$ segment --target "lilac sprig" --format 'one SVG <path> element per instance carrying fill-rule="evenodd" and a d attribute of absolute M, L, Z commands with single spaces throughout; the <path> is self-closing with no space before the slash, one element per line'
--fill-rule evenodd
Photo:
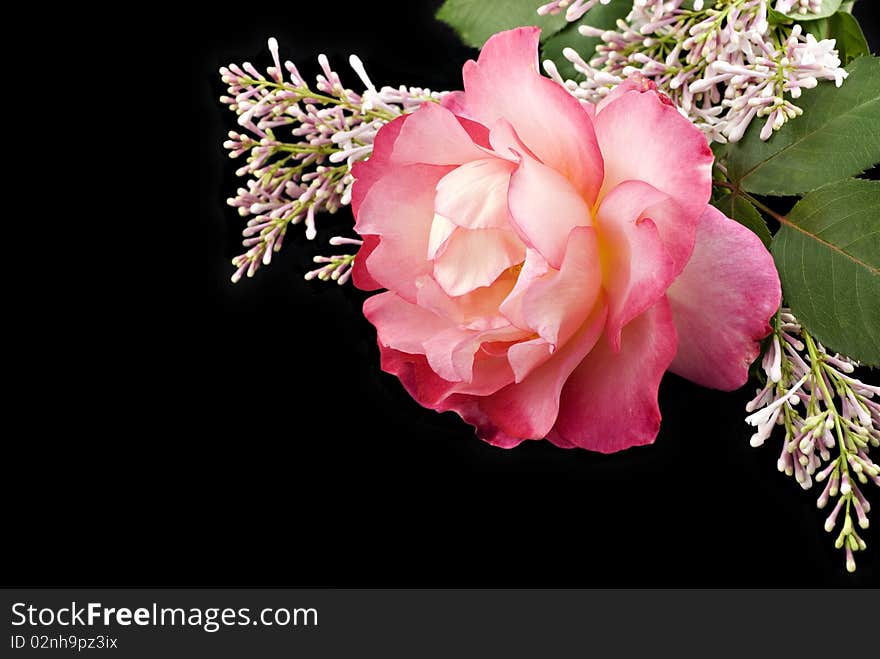
<path fill-rule="evenodd" d="M 825 509 L 836 497 L 836 501 L 825 523 L 825 531 L 832 532 L 842 517 L 841 529 L 835 541 L 835 547 L 845 551 L 847 571 L 852 572 L 856 569 L 854 552 L 866 550 L 866 544 L 855 528 L 868 529 L 871 507 L 862 490 L 871 483 L 880 486 L 880 466 L 871 460 L 870 451 L 880 446 L 880 406 L 873 396 L 880 396 L 880 387 L 866 384 L 851 376 L 858 363 L 838 354 L 833 356 L 798 322 L 789 309 L 783 308 L 777 316 L 770 345 L 761 364 L 768 381 L 746 408 L 751 414 L 745 421 L 757 428 L 751 439 L 751 446 L 762 446 L 777 425 L 784 427 L 782 448 L 777 465 L 779 470 L 795 478 L 802 488 L 809 489 L 815 483 L 827 482 L 817 501 L 818 509 Z"/>
<path fill-rule="evenodd" d="M 246 163 L 236 171 L 236 175 L 249 178 L 227 202 L 244 217 L 250 217 L 243 232 L 243 245 L 248 250 L 232 259 L 235 270 L 231 280 L 237 283 L 245 274 L 250 278 L 261 265 L 269 265 L 274 252 L 278 252 L 290 225 L 304 224 L 306 237 L 311 240 L 317 236 L 316 215 L 322 212 L 333 213 L 350 203 L 353 180 L 351 169 L 353 162 L 370 157 L 376 132 L 385 124 L 404 113 L 412 112 L 424 102 L 439 100 L 443 94 L 416 87 L 375 87 L 358 56 L 351 55 L 349 64 L 366 88 L 361 94 L 345 88 L 324 54 L 317 58 L 322 71 L 313 90 L 291 61 L 280 62 L 277 40 L 270 38 L 268 44 L 274 63 L 264 75 L 248 62 L 219 69 L 222 79 L 228 86 L 227 94 L 219 99 L 237 115 L 242 132 L 231 131 L 224 145 L 233 159 L 247 154 Z"/>
<path fill-rule="evenodd" d="M 653 81 L 710 140 L 722 143 L 739 141 L 753 120 L 763 119 L 761 139 L 765 140 L 789 120 L 803 113 L 793 101 L 800 97 L 803 90 L 815 87 L 820 80 L 833 80 L 839 87 L 848 74 L 842 67 L 833 39 L 818 41 L 798 25 L 770 25 L 767 0 L 728 0 L 724 2 L 693 2 L 693 9 L 684 8 L 682 0 L 635 0 L 625 20 L 619 20 L 615 30 L 601 30 L 585 24 L 577 28 L 582 35 L 602 39 L 589 62 L 572 48 L 564 48 L 563 55 L 585 79 L 581 82 L 563 80 L 552 61 L 543 62 L 546 72 L 578 99 L 596 103 L 627 77 L 636 72 Z M 797 11 L 814 10 L 814 3 L 799 3 Z M 579 10 L 592 8 L 596 2 L 578 3 Z M 538 11 L 553 11 L 545 4 Z M 550 3 L 560 8 L 563 3 Z"/>
<path fill-rule="evenodd" d="M 355 257 L 355 253 L 329 256 L 315 256 L 313 260 L 319 267 L 306 273 L 304 278 L 309 281 L 316 278 L 322 281 L 335 281 L 340 285 L 345 284 L 351 276 Z M 363 241 L 356 239 L 334 236 L 328 241 L 332 246 L 349 245 L 361 246 Z"/>

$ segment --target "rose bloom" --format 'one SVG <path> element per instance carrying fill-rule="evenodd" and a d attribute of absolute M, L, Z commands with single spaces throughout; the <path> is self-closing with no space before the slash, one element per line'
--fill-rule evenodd
<path fill-rule="evenodd" d="M 703 135 L 643 78 L 620 85 L 596 106 L 578 101 L 538 71 L 538 28 L 522 28 L 494 35 L 463 69 L 464 89 L 387 124 L 377 134 L 372 158 L 356 165 L 352 204 L 363 245 L 354 264 L 354 282 L 363 290 L 388 289 L 366 301 L 363 312 L 377 330 L 383 370 L 397 376 L 412 396 L 426 408 L 459 413 L 487 443 L 510 448 L 527 439 L 546 438 L 557 445 L 609 452 L 653 442 L 659 429 L 658 386 L 667 369 L 702 385 L 728 390 L 742 386 L 782 295 L 771 256 L 756 235 L 709 205 L 713 156 Z"/>

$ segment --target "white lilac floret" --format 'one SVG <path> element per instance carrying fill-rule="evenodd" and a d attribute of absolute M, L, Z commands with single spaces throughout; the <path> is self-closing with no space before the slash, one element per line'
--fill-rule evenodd
<path fill-rule="evenodd" d="M 541 6 L 537 10 L 538 15 L 556 15 L 566 8 L 566 20 L 572 22 L 580 18 L 597 4 L 608 5 L 612 0 L 554 0 L 554 1 Z"/>
<path fill-rule="evenodd" d="M 790 14 L 795 13 L 806 15 L 812 13 L 818 13 L 822 7 L 822 0 L 777 0 L 775 4 L 774 9 L 782 13 Z"/>
<path fill-rule="evenodd" d="M 785 430 L 777 469 L 796 479 L 803 489 L 810 489 L 814 483 L 826 483 L 816 503 L 820 509 L 826 508 L 833 498 L 837 500 L 825 522 L 825 531 L 832 532 L 837 526 L 842 513 L 844 518 L 834 546 L 845 551 L 847 571 L 856 570 L 854 552 L 866 550 L 866 544 L 855 529 L 868 529 L 871 506 L 862 490 L 871 484 L 880 485 L 880 467 L 871 460 L 870 452 L 880 446 L 880 403 L 873 398 L 880 395 L 880 387 L 866 384 L 853 376 L 857 363 L 841 355 L 831 355 L 798 321 L 787 308 L 783 308 L 776 317 L 772 338 L 761 362 L 767 381 L 746 408 L 751 414 L 745 421 L 757 428 L 751 439 L 752 446 L 763 446 L 777 425 Z"/>
<path fill-rule="evenodd" d="M 602 39 L 588 62 L 575 49 L 565 48 L 563 55 L 585 79 L 580 82 L 562 79 L 552 62 L 544 62 L 547 73 L 579 99 L 597 102 L 628 76 L 637 71 L 654 82 L 713 142 L 734 142 L 740 139 L 751 122 L 756 119 L 763 121 L 760 138 L 766 140 L 787 121 L 803 113 L 793 101 L 800 97 L 803 89 L 815 87 L 820 80 L 832 80 L 839 87 L 847 75 L 838 56 L 834 39 L 818 41 L 798 25 L 770 25 L 767 0 L 726 0 L 722 2 L 693 2 L 694 9 L 684 8 L 682 0 L 635 0 L 625 20 L 619 20 L 615 29 L 606 31 L 582 24 L 578 31 L 583 35 Z M 801 13 L 816 10 L 816 3 L 793 3 Z M 550 12 L 564 7 L 568 3 L 552 3 L 541 7 L 539 11 Z M 579 3 L 578 8 L 592 8 L 596 2 Z"/>
<path fill-rule="evenodd" d="M 220 73 L 229 90 L 221 99 L 237 116 L 243 132 L 231 131 L 224 145 L 233 159 L 248 153 L 246 163 L 236 171 L 236 175 L 250 178 L 227 202 L 244 217 L 250 217 L 243 232 L 243 245 L 248 249 L 231 261 L 236 268 L 231 280 L 236 283 L 243 275 L 252 276 L 261 264 L 270 264 L 273 252 L 278 252 L 290 225 L 303 223 L 308 240 L 316 237 L 316 214 L 323 212 L 333 213 L 350 202 L 353 179 L 351 169 L 352 163 L 370 157 L 377 129 L 401 114 L 415 111 L 424 101 L 438 101 L 444 94 L 416 87 L 375 87 L 358 56 L 350 56 L 349 63 L 366 89 L 359 94 L 345 87 L 324 54 L 317 57 L 322 73 L 318 75 L 315 89 L 311 88 L 292 62 L 280 63 L 277 40 L 270 38 L 268 44 L 274 62 L 263 75 L 250 62 L 221 68 Z M 349 275 L 352 256 L 346 263 L 326 276 L 344 283 Z M 321 275 L 309 273 L 311 277 L 325 278 Z"/>

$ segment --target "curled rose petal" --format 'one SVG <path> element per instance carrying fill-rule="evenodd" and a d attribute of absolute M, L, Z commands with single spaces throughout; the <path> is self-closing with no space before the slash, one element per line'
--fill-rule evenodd
<path fill-rule="evenodd" d="M 711 171 L 713 155 L 704 136 L 673 107 L 662 101 L 656 91 L 632 89 L 619 95 L 597 113 L 595 128 L 605 163 L 605 177 L 603 181 L 601 196 L 607 195 L 623 181 L 642 181 L 667 194 L 671 202 L 654 211 L 651 217 L 675 266 L 676 274 L 683 269 L 692 251 L 699 217 L 707 205 L 711 192 Z"/>
<path fill-rule="evenodd" d="M 760 353 L 760 340 L 771 331 L 769 320 L 781 303 L 780 281 L 771 256 L 757 235 L 709 205 L 701 217 L 694 252 L 685 269 L 667 291 L 679 337 L 678 352 L 669 370 L 702 385 L 725 390 L 735 389 L 746 383 L 750 365 Z"/>

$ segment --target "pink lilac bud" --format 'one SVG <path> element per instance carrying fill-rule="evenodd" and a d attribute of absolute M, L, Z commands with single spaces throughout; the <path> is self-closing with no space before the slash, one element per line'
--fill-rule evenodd
<path fill-rule="evenodd" d="M 831 532 L 834 528 L 837 522 L 837 518 L 843 506 L 845 500 L 842 496 L 838 501 L 835 507 L 831 513 L 826 519 L 824 526 L 826 532 Z"/>

